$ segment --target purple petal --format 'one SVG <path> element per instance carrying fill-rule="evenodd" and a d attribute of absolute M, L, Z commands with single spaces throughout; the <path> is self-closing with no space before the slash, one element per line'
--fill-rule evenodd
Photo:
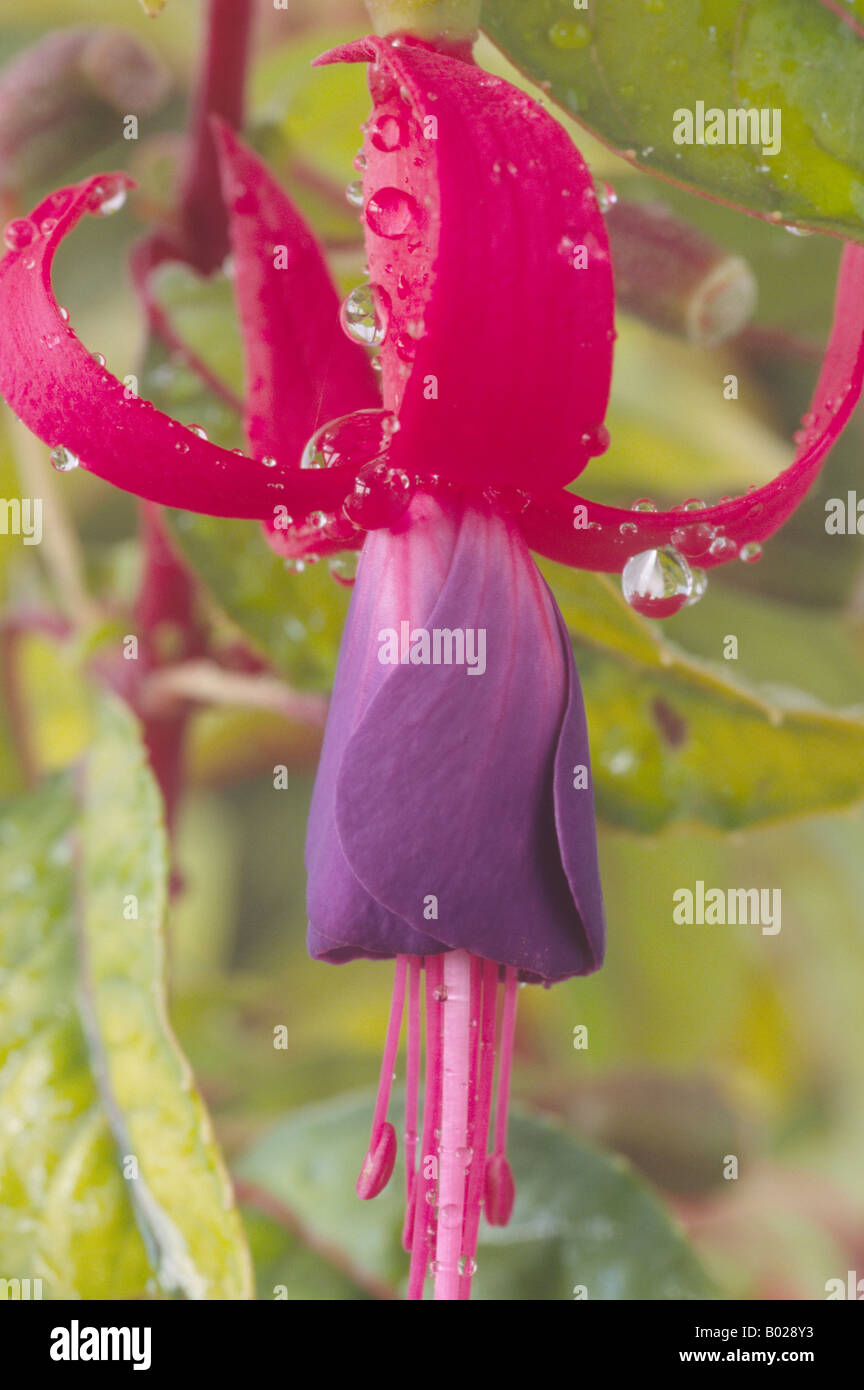
<path fill-rule="evenodd" d="M 321 936 L 358 955 L 461 947 L 546 981 L 587 972 L 600 963 L 602 924 L 591 789 L 567 792 L 569 768 L 588 764 L 587 734 L 570 645 L 553 600 L 513 522 L 475 507 L 465 509 L 420 498 L 399 535 L 381 531 L 367 539 L 344 645 L 310 826 L 309 872 L 313 954 L 321 954 Z M 381 632 L 401 634 L 403 622 L 410 630 L 485 633 L 485 670 L 480 647 L 467 648 L 472 664 L 380 664 Z"/>

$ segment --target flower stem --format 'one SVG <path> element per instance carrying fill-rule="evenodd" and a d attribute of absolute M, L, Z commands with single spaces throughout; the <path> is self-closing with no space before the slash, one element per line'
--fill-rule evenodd
<path fill-rule="evenodd" d="M 217 114 L 236 130 L 242 127 L 245 85 L 253 12 L 252 0 L 209 0 L 200 72 L 190 124 L 190 158 L 181 189 L 179 215 L 185 250 L 192 263 L 202 272 L 211 272 L 220 264 L 228 250 L 227 222 L 222 196 L 216 152 L 210 127 L 210 117 Z"/>
<path fill-rule="evenodd" d="M 444 1000 L 442 1037 L 443 1047 L 439 1173 L 439 1206 L 436 1248 L 434 1300 L 458 1300 L 460 1295 L 460 1264 L 465 1211 L 468 1140 L 469 1095 L 472 1084 L 471 1049 L 471 957 L 467 951 L 458 950 L 445 953 L 443 965 Z"/>

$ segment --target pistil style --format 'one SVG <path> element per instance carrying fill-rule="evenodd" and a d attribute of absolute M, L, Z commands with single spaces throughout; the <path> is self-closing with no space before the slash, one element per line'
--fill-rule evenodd
<path fill-rule="evenodd" d="M 518 972 L 461 949 L 429 957 L 398 955 L 391 1008 L 369 1148 L 356 1188 L 363 1200 L 379 1195 L 392 1174 L 396 1152 L 395 1130 L 386 1117 L 406 998 L 407 1010 L 405 1153 L 406 1210 L 402 1242 L 411 1254 L 408 1299 L 423 1300 L 427 1277 L 433 1278 L 433 1298 L 439 1301 L 464 1301 L 470 1297 L 480 1219 L 485 1204 L 489 1224 L 505 1225 L 512 1209 L 514 1189 L 505 1153 Z M 425 969 L 426 1049 L 422 1136 L 418 1138 L 421 1019 L 421 973 Z M 497 1050 L 500 1056 L 494 1148 L 487 1160 Z M 496 1050 L 496 1026 L 502 992 L 501 1034 Z"/>

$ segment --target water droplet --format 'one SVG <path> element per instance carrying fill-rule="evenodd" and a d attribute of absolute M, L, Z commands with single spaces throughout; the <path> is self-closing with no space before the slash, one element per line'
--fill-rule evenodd
<path fill-rule="evenodd" d="M 328 519 L 327 515 L 324 511 L 317 510 L 309 514 L 307 519 L 309 524 L 313 529 L 320 530 L 326 526 Z"/>
<path fill-rule="evenodd" d="M 618 196 L 613 187 L 608 182 L 602 182 L 597 192 L 597 201 L 601 213 L 606 214 L 617 204 Z"/>
<path fill-rule="evenodd" d="M 98 366 L 106 366 L 106 359 L 104 355 L 98 352 L 96 352 L 91 354 L 92 359 Z"/>
<path fill-rule="evenodd" d="M 797 226 L 790 224 L 786 224 L 783 229 L 789 233 L 789 234 L 798 237 L 808 237 L 814 234 L 811 229 Z"/>
<path fill-rule="evenodd" d="M 4 243 L 9 251 L 20 251 L 27 247 L 35 238 L 37 229 L 29 219 L 23 218 L 12 220 L 6 224 L 3 235 Z"/>
<path fill-rule="evenodd" d="M 706 505 L 702 499 L 696 498 L 688 498 L 682 505 L 682 510 L 692 511 L 704 509 Z"/>
<path fill-rule="evenodd" d="M 477 1273 L 477 1263 L 475 1259 L 468 1257 L 461 1257 L 458 1263 L 459 1275 L 472 1276 Z"/>
<path fill-rule="evenodd" d="M 471 1163 L 473 1156 L 473 1149 L 469 1147 L 456 1149 L 456 1159 L 462 1166 L 467 1168 Z"/>
<path fill-rule="evenodd" d="M 591 457 L 596 457 L 606 452 L 610 444 L 610 437 L 608 429 L 602 423 L 592 427 L 581 435 L 580 442 Z"/>
<path fill-rule="evenodd" d="M 404 235 L 415 220 L 416 212 L 416 203 L 410 195 L 392 187 L 386 187 L 379 190 L 370 197 L 365 213 L 366 221 L 372 232 L 384 238 L 395 239 Z"/>
<path fill-rule="evenodd" d="M 649 498 L 639 498 L 633 504 L 632 510 L 643 512 L 657 512 L 657 505 Z"/>
<path fill-rule="evenodd" d="M 444 1002 L 448 997 L 448 992 L 446 986 L 441 985 L 435 988 L 433 992 L 433 997 L 436 1002 Z"/>
<path fill-rule="evenodd" d="M 301 458 L 301 468 L 325 468 L 347 463 L 356 467 L 385 458 L 392 438 L 399 428 L 399 422 L 394 413 L 378 409 L 370 409 L 356 412 L 330 421 L 315 432 L 306 445 Z"/>
<path fill-rule="evenodd" d="M 692 590 L 692 573 L 686 560 L 676 549 L 668 548 L 642 552 L 630 558 L 624 568 L 622 576 L 622 588 L 626 601 L 636 611 L 651 618 L 663 618 L 678 612 L 685 604 Z"/>
<path fill-rule="evenodd" d="M 707 590 L 708 584 L 708 577 L 705 571 L 700 568 L 692 568 L 691 571 L 693 583 L 691 592 L 686 602 L 686 606 L 691 606 L 701 600 Z"/>
<path fill-rule="evenodd" d="M 329 570 L 335 581 L 344 587 L 353 587 L 356 577 L 359 560 L 359 552 L 347 552 L 333 557 L 329 560 Z"/>
<path fill-rule="evenodd" d="M 746 563 L 753 563 L 761 559 L 763 551 L 760 543 L 756 542 L 750 542 L 741 547 L 739 554 L 739 559 Z"/>
<path fill-rule="evenodd" d="M 455 1204 L 446 1204 L 441 1207 L 439 1213 L 439 1221 L 442 1227 L 452 1229 L 461 1223 L 462 1215 L 462 1210 L 460 1206 Z"/>
<path fill-rule="evenodd" d="M 270 455 L 266 455 L 261 457 L 260 461 L 263 467 L 270 468 L 278 467 L 278 462 L 276 458 Z"/>
<path fill-rule="evenodd" d="M 57 225 L 57 219 L 49 217 L 46 217 L 40 224 L 40 231 L 47 236 L 51 234 L 55 229 Z"/>
<path fill-rule="evenodd" d="M 711 544 L 709 548 L 709 553 L 716 558 L 723 560 L 728 560 L 734 558 L 738 551 L 738 547 L 737 542 L 729 538 L 722 536 L 718 536 Z"/>
<path fill-rule="evenodd" d="M 568 19 L 559 21 L 551 25 L 547 32 L 550 43 L 559 50 L 572 51 L 582 49 L 590 44 L 592 35 L 589 26 L 581 21 Z"/>
<path fill-rule="evenodd" d="M 203 440 L 208 440 L 208 435 L 205 429 L 201 426 L 197 424 L 189 424 L 187 427 L 189 430 Z"/>
<path fill-rule="evenodd" d="M 361 173 L 367 168 L 367 160 L 365 155 L 361 150 L 355 157 L 353 163 L 354 169 Z"/>
<path fill-rule="evenodd" d="M 341 312 L 341 323 L 347 335 L 355 341 L 370 347 L 378 347 L 385 339 L 389 315 L 386 308 L 386 296 L 381 289 L 370 284 L 365 284 L 354 289 L 343 302 Z"/>
<path fill-rule="evenodd" d="M 346 199 L 350 206 L 358 209 L 363 207 L 364 195 L 363 183 L 361 179 L 351 180 L 347 186 L 345 192 Z"/>
<path fill-rule="evenodd" d="M 291 557 L 284 560 L 284 567 L 287 573 L 300 574 L 304 572 L 306 568 L 306 559 L 299 557 Z"/>
<path fill-rule="evenodd" d="M 372 145 L 380 151 L 386 153 L 393 152 L 403 147 L 407 142 L 407 123 L 402 117 L 392 114 L 385 114 L 378 117 L 372 127 L 370 136 Z M 407 92 L 404 99 L 408 99 Z"/>
<path fill-rule="evenodd" d="M 70 315 L 68 309 L 61 305 L 58 305 L 58 312 L 59 316 L 64 323 L 68 323 L 70 319 Z"/>
<path fill-rule="evenodd" d="M 697 558 L 706 554 L 709 550 L 716 535 L 715 527 L 703 522 L 689 524 L 675 529 L 671 535 L 672 544 L 688 558 Z"/>
<path fill-rule="evenodd" d="M 100 181 L 92 190 L 89 202 L 89 211 L 95 215 L 110 216 L 124 207 L 127 198 L 128 186 L 124 177 L 117 174 Z"/>
<path fill-rule="evenodd" d="M 622 535 L 627 535 L 636 534 L 638 528 L 637 527 L 636 523 L 630 522 L 622 522 L 619 526 L 619 533 Z"/>
<path fill-rule="evenodd" d="M 61 445 L 54 448 L 50 454 L 50 461 L 53 468 L 59 472 L 70 472 L 78 468 L 80 461 L 78 457 L 64 446 Z"/>

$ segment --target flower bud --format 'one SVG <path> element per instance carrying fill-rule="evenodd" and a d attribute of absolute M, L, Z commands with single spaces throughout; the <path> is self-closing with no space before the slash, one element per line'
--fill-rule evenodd
<path fill-rule="evenodd" d="M 738 333 L 748 322 L 756 303 L 756 281 L 747 262 L 728 253 L 695 228 L 677 220 L 662 204 L 619 201 L 605 216 L 620 306 L 663 330 L 683 336 L 701 346 L 713 346 Z"/>

